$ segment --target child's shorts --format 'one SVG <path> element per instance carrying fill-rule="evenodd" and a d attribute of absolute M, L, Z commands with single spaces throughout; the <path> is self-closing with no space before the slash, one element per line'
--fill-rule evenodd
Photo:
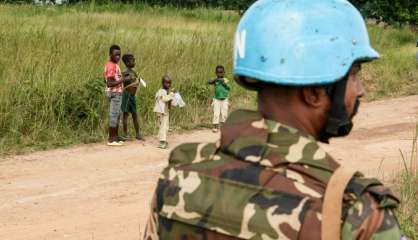
<path fill-rule="evenodd" d="M 122 112 L 127 112 L 136 113 L 137 111 L 136 97 L 132 95 L 125 91 L 122 95 L 122 103 L 121 108 Z"/>
<path fill-rule="evenodd" d="M 107 94 L 110 102 L 109 111 L 109 127 L 117 127 L 118 125 L 119 117 L 121 110 L 122 95 L 121 93 L 113 92 L 108 92 Z"/>

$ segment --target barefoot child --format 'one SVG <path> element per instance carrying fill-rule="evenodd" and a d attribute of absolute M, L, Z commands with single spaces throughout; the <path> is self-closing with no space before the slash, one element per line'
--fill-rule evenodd
<path fill-rule="evenodd" d="M 119 139 L 118 132 L 118 125 L 121 105 L 122 99 L 122 93 L 123 91 L 122 84 L 124 80 L 121 75 L 121 72 L 118 63 L 120 60 L 121 50 L 118 45 L 112 45 L 109 50 L 110 60 L 106 63 L 104 71 L 104 76 L 106 83 L 107 87 L 106 92 L 110 103 L 109 110 L 109 133 L 108 146 L 120 146 L 124 143 Z"/>
<path fill-rule="evenodd" d="M 140 133 L 137 112 L 136 93 L 140 82 L 138 74 L 134 71 L 135 63 L 135 57 L 131 54 L 126 54 L 121 58 L 127 68 L 122 75 L 125 80 L 124 85 L 124 91 L 122 95 L 122 102 L 121 109 L 123 113 L 123 124 L 124 138 L 128 140 L 128 134 L 127 125 L 129 114 L 131 112 L 132 118 L 137 140 L 144 140 Z"/>
<path fill-rule="evenodd" d="M 174 92 L 169 92 L 171 85 L 172 81 L 169 75 L 164 75 L 162 78 L 162 87 L 157 91 L 155 98 L 156 102 L 155 104 L 154 111 L 158 117 L 160 126 L 159 131 L 159 137 L 160 143 L 159 148 L 166 149 L 168 146 L 167 137 L 167 133 L 169 129 L 169 111 L 171 107 L 172 101 L 174 98 Z"/>
<path fill-rule="evenodd" d="M 213 132 L 218 132 L 220 125 L 224 123 L 228 114 L 229 101 L 228 100 L 230 89 L 228 83 L 228 79 L 224 77 L 225 73 L 224 67 L 221 65 L 216 66 L 216 71 L 217 79 L 209 80 L 208 83 L 215 86 L 215 93 L 212 104 L 213 108 Z"/>

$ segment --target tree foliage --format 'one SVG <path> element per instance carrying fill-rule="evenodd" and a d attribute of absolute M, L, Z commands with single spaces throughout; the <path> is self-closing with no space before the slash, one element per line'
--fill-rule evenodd
<path fill-rule="evenodd" d="M 418 25 L 418 0 L 348 0 L 361 10 L 363 17 L 375 19 L 379 22 L 384 22 L 390 24 L 405 24 Z M 67 0 L 71 3 L 82 2 L 89 2 L 93 1 L 98 4 L 114 2 L 133 3 L 131 4 L 140 3 L 144 3 L 152 5 L 166 5 L 185 8 L 206 7 L 215 7 L 230 10 L 238 10 L 241 12 L 245 11 L 255 0 Z M 0 2 L 30 2 L 35 0 L 0 0 Z"/>
<path fill-rule="evenodd" d="M 408 23 L 414 25 L 418 24 L 418 0 L 352 0 L 351 2 L 357 7 L 359 8 L 362 13 L 365 17 L 371 18 L 391 24 L 396 23 Z"/>
<path fill-rule="evenodd" d="M 385 22 L 391 24 L 405 24 L 418 25 L 418 0 L 350 0 L 362 13 L 367 18 L 371 18 L 375 19 L 379 22 Z M 168 5 L 191 8 L 196 7 L 218 7 L 230 10 L 238 10 L 243 11 L 249 7 L 256 0 L 126 0 L 124 1 L 137 2 L 145 2 L 149 4 Z"/>

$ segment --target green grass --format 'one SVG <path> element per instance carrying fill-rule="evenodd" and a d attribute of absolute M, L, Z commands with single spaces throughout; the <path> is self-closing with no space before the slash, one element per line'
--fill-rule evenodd
<path fill-rule="evenodd" d="M 418 240 L 418 147 L 417 143 L 418 129 L 418 125 L 417 127 L 414 139 L 412 143 L 411 149 L 410 153 L 406 154 L 401 152 L 402 158 L 404 165 L 404 169 L 398 176 L 395 180 L 395 187 L 396 193 L 399 197 L 401 201 L 400 209 L 399 207 L 397 214 L 403 233 L 407 235 L 411 240 Z"/>
<path fill-rule="evenodd" d="M 418 240 L 418 192 L 417 188 L 418 184 L 418 174 L 415 168 L 415 172 L 410 171 L 410 172 L 405 171 L 399 176 L 400 181 L 397 190 L 398 196 L 400 196 L 401 202 L 400 208 L 397 212 L 397 216 L 401 226 L 402 231 L 406 235 L 412 240 Z"/>
<path fill-rule="evenodd" d="M 161 75 L 169 73 L 174 80 L 174 87 L 180 91 L 188 106 L 184 109 L 174 109 L 172 116 L 173 129 L 192 129 L 210 124 L 210 101 L 213 89 L 205 82 L 214 75 L 214 66 L 224 64 L 231 80 L 233 34 L 239 17 L 236 13 L 212 9 L 175 9 L 168 7 L 151 7 L 144 5 L 129 5 L 115 4 L 105 5 L 81 4 L 67 7 L 40 7 L 25 5 L 0 5 L 0 102 L 0 154 L 19 153 L 32 149 L 43 149 L 72 144 L 102 141 L 106 138 L 107 104 L 103 91 L 102 70 L 108 54 L 108 47 L 114 43 L 120 44 L 124 53 L 131 52 L 136 55 L 139 73 L 149 82 L 149 88 L 139 90 L 138 101 L 141 127 L 146 135 L 156 133 L 156 120 L 152 110 L 155 93 L 159 87 Z M 382 52 L 383 59 L 366 67 L 363 75 L 369 100 L 418 93 L 417 70 L 414 45 L 418 35 L 406 29 L 386 29 L 376 26 L 370 26 L 371 38 L 377 49 Z M 231 101 L 233 108 L 255 106 L 254 95 L 233 84 Z"/>
<path fill-rule="evenodd" d="M 43 8 L 31 6 L 22 6 L 0 5 L 0 40 L 2 53 L 0 57 L 0 153 L 18 153 L 30 148 L 40 149 L 77 143 L 102 141 L 106 138 L 107 112 L 107 102 L 103 92 L 104 84 L 102 78 L 103 67 L 108 57 L 108 47 L 114 43 L 121 45 L 123 53 L 132 52 L 137 56 L 137 69 L 149 85 L 147 89 L 140 89 L 138 96 L 140 123 L 145 134 L 156 133 L 155 115 L 152 111 L 155 93 L 160 86 L 161 75 L 168 73 L 174 80 L 173 85 L 183 96 L 187 104 L 187 108 L 173 111 L 172 120 L 174 128 L 192 129 L 210 121 L 210 101 L 213 89 L 205 83 L 209 78 L 214 77 L 215 65 L 222 64 L 226 66 L 230 79 L 232 39 L 236 21 L 226 21 L 218 16 L 224 16 L 223 12 L 207 10 L 186 11 L 182 9 L 179 14 L 168 8 L 125 8 L 126 11 L 107 11 L 104 6 L 96 10 L 81 6 L 65 8 Z M 241 88 L 233 84 L 233 92 L 232 101 L 235 106 L 245 105 L 252 100 Z M 214 18 L 209 20 L 209 14 L 214 14 Z"/>
<path fill-rule="evenodd" d="M 381 59 L 370 64 L 365 65 L 365 70 L 363 74 L 363 79 L 367 92 L 367 100 L 373 100 L 388 97 L 394 97 L 408 95 L 418 94 L 418 65 L 415 56 L 417 51 L 416 42 L 418 39 L 418 33 L 411 31 L 408 27 L 403 28 L 381 27 L 370 24 L 369 30 L 373 46 L 381 53 Z"/>

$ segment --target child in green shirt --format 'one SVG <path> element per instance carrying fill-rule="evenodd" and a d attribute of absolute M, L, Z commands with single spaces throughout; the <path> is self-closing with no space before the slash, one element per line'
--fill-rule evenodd
<path fill-rule="evenodd" d="M 230 91 L 230 88 L 228 84 L 228 79 L 224 77 L 225 75 L 225 68 L 221 65 L 216 66 L 216 72 L 217 78 L 212 80 L 207 81 L 209 84 L 214 85 L 215 92 L 212 104 L 213 108 L 213 132 L 215 133 L 219 131 L 220 125 L 224 123 L 228 114 L 229 103 L 228 99 Z"/>

